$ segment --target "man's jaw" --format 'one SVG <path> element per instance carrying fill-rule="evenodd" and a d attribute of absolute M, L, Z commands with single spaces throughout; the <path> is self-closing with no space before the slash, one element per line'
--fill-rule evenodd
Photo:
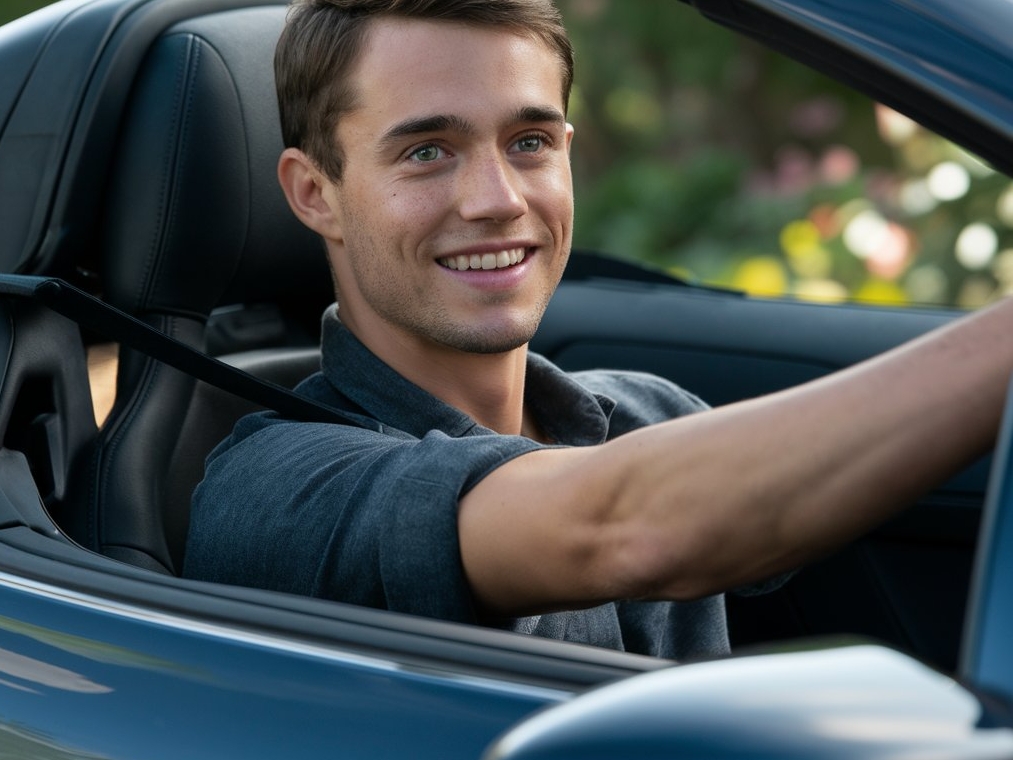
<path fill-rule="evenodd" d="M 521 263 L 527 255 L 527 249 L 522 247 L 493 252 L 466 254 L 462 254 L 441 258 L 437 260 L 440 265 L 446 268 L 459 271 L 476 270 L 489 270 L 502 269 Z"/>

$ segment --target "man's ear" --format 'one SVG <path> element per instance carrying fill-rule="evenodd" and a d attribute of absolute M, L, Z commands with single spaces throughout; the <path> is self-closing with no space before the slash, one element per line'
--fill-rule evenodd
<path fill-rule="evenodd" d="M 336 241 L 342 238 L 341 224 L 335 206 L 333 193 L 327 192 L 332 183 L 328 178 L 305 153 L 295 148 L 287 148 L 281 154 L 277 168 L 278 179 L 291 208 L 301 222 L 327 240 Z"/>

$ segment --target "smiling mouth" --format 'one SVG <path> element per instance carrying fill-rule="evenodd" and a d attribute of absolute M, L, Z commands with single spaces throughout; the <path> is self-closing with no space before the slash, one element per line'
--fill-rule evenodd
<path fill-rule="evenodd" d="M 446 268 L 459 271 L 474 270 L 490 270 L 501 269 L 516 265 L 522 262 L 526 256 L 526 248 L 515 248 L 494 253 L 459 255 L 442 258 L 437 260 L 440 265 Z"/>

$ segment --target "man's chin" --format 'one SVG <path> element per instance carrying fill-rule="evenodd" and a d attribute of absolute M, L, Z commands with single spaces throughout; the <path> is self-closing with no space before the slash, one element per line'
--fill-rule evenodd
<path fill-rule="evenodd" d="M 487 355 L 509 353 L 526 345 L 534 335 L 535 329 L 531 328 L 527 329 L 515 328 L 510 330 L 493 330 L 483 331 L 461 330 L 443 336 L 439 342 L 448 347 L 464 353 Z"/>
<path fill-rule="evenodd" d="M 458 342 L 450 346 L 461 352 L 482 355 L 491 355 L 508 353 L 522 347 L 528 343 L 531 338 L 511 340 L 489 338 Z"/>

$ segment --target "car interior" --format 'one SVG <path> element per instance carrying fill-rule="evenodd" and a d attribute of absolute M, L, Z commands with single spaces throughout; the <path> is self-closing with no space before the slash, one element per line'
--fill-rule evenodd
<path fill-rule="evenodd" d="M 115 6 L 68 1 L 6 26 L 0 39 L 0 162 L 9 168 L 0 179 L 0 272 L 62 279 L 175 340 L 286 388 L 317 369 L 319 315 L 334 296 L 322 246 L 292 215 L 275 180 L 275 160 L 281 149 L 270 61 L 286 8 L 279 0 L 124 1 Z M 110 337 L 76 324 L 2 282 L 0 421 L 1 523 L 61 544 L 67 557 L 84 550 L 162 577 L 179 576 L 185 545 L 190 493 L 202 475 L 204 456 L 255 403 L 128 347 L 119 347 L 114 403 L 106 418 L 96 421 L 91 399 L 88 358 L 108 348 Z M 649 371 L 669 377 L 716 406 L 786 388 L 860 361 L 954 318 L 954 312 L 754 299 L 733 291 L 702 288 L 591 252 L 577 252 L 532 347 L 566 369 L 610 367 Z M 956 668 L 989 464 L 983 460 L 865 539 L 805 569 L 776 593 L 754 597 L 730 595 L 728 605 L 734 649 L 814 636 L 866 635 L 902 648 L 948 671 Z"/>

